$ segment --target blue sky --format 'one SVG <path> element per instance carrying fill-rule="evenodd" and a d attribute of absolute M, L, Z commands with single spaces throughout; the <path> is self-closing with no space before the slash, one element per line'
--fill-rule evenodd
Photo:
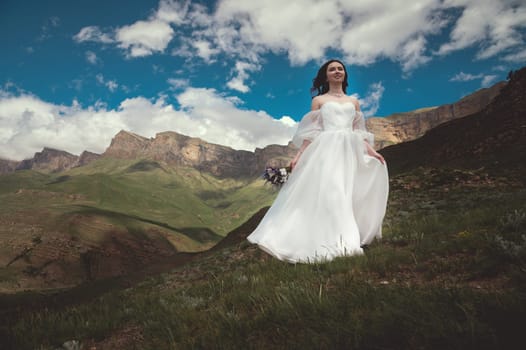
<path fill-rule="evenodd" d="M 340 58 L 347 64 L 349 79 L 348 93 L 357 95 L 368 118 L 454 102 L 467 94 L 505 79 L 509 70 L 521 68 L 526 61 L 526 3 L 519 0 L 326 0 L 266 1 L 222 0 L 216 1 L 142 0 L 117 1 L 3 0 L 0 4 L 0 158 L 21 160 L 29 157 L 44 147 L 53 147 L 77 154 L 85 150 L 102 153 L 119 130 L 123 129 L 148 137 L 169 130 L 239 149 L 253 150 L 273 143 L 286 144 L 291 138 L 297 122 L 310 107 L 310 85 L 319 65 L 329 58 Z"/>

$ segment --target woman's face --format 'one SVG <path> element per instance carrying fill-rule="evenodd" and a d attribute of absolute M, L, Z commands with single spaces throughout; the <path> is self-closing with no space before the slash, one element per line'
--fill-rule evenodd
<path fill-rule="evenodd" d="M 342 64 L 338 62 L 332 62 L 327 66 L 327 70 L 326 72 L 327 76 L 327 80 L 329 83 L 334 82 L 336 82 L 343 83 L 343 82 L 345 78 L 345 72 L 344 68 Z"/>

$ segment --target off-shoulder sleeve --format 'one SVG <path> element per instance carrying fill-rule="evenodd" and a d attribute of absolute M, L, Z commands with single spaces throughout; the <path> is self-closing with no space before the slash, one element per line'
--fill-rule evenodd
<path fill-rule="evenodd" d="M 300 147 L 305 139 L 311 141 L 315 139 L 323 129 L 321 114 L 320 110 L 314 110 L 316 111 L 311 111 L 304 116 L 300 122 L 297 130 L 292 140 L 293 144 L 297 147 Z"/>
<path fill-rule="evenodd" d="M 353 131 L 361 135 L 361 137 L 371 145 L 374 146 L 374 134 L 371 133 L 367 131 L 366 127 L 365 120 L 363 113 L 361 111 L 357 111 L 355 117 L 353 121 Z"/>

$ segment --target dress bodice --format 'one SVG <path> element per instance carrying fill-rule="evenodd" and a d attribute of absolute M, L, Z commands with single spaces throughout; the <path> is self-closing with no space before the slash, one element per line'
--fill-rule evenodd
<path fill-rule="evenodd" d="M 353 137 L 357 135 L 371 145 L 374 145 L 374 134 L 367 132 L 365 120 L 363 113 L 355 109 L 355 105 L 351 102 L 339 103 L 335 101 L 327 101 L 317 110 L 313 110 L 304 115 L 299 124 L 292 141 L 296 147 L 300 148 L 305 140 L 312 141 L 316 139 L 321 133 L 325 132 L 344 131 Z"/>
<path fill-rule="evenodd" d="M 356 112 L 354 104 L 352 102 L 340 103 L 332 101 L 329 101 L 324 103 L 320 109 L 321 114 L 323 122 L 323 129 L 326 131 L 330 131 L 346 129 L 352 129 L 353 122 Z"/>

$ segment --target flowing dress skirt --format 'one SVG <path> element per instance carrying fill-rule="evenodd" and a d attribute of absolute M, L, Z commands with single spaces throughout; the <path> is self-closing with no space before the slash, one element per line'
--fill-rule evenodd
<path fill-rule="evenodd" d="M 260 248 L 281 260 L 292 262 L 314 262 L 327 261 L 339 256 L 363 254 L 361 246 L 369 244 L 376 238 L 381 238 L 381 228 L 386 209 L 388 190 L 388 174 L 386 165 L 366 154 L 363 137 L 349 129 L 340 130 L 324 131 L 305 149 L 289 179 L 283 186 L 273 204 L 254 232 L 247 239 L 252 243 L 258 244 Z"/>

